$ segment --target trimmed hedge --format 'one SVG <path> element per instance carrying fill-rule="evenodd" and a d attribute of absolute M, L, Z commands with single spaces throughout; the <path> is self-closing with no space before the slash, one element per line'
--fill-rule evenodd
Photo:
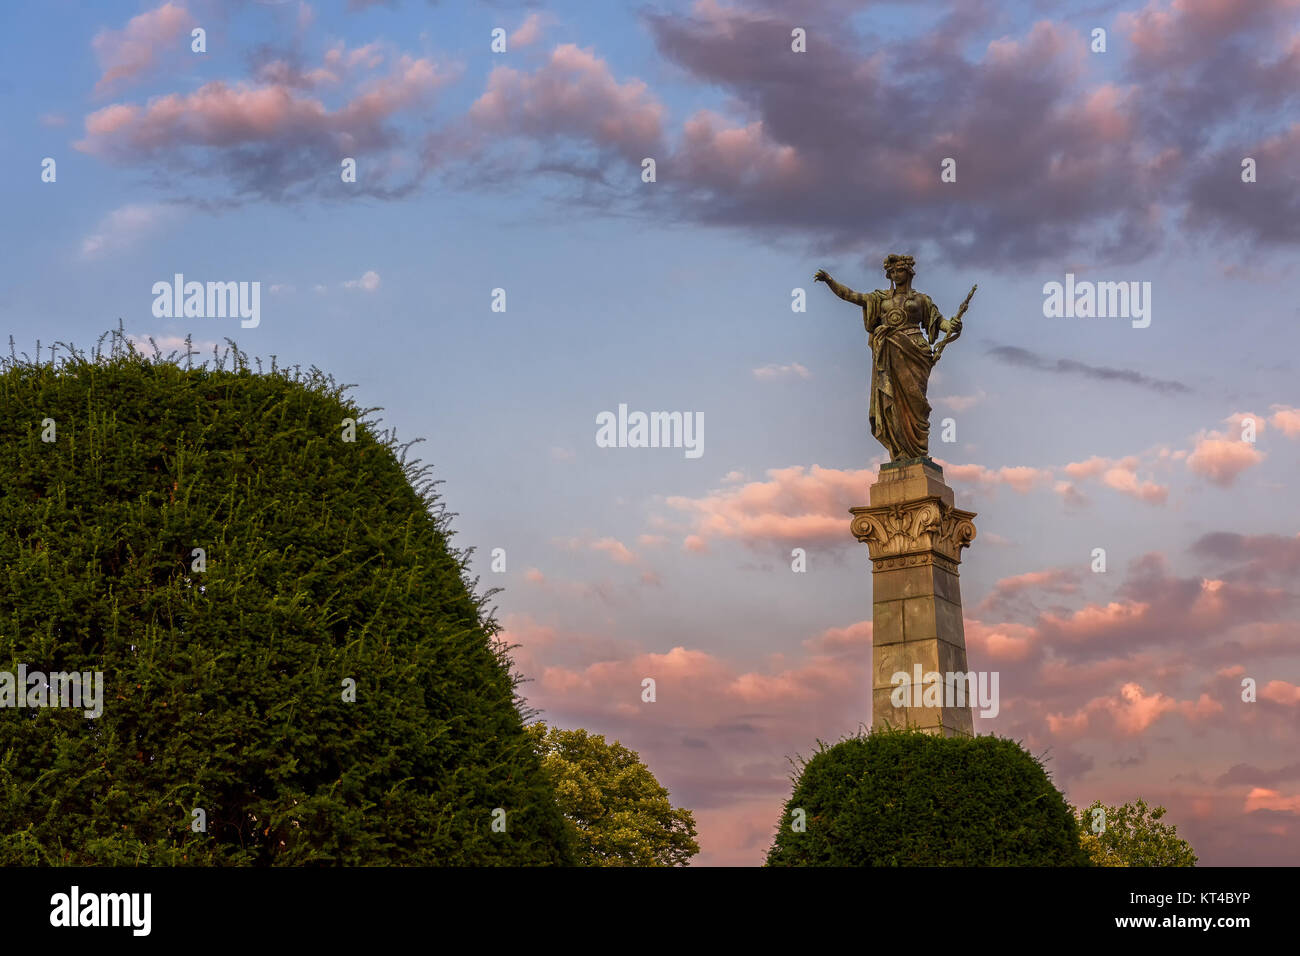
<path fill-rule="evenodd" d="M 1051 783 L 1041 764 L 1014 741 L 988 736 L 946 738 L 916 731 L 886 730 L 846 739 L 828 748 L 823 743 L 798 776 L 767 858 L 768 866 L 1085 866 L 1089 863 L 1080 845 L 1075 821 L 1062 795 Z M 803 809 L 806 832 L 795 832 L 796 809 Z"/>
<path fill-rule="evenodd" d="M 450 547 L 448 517 L 423 475 L 389 433 L 379 434 L 333 379 L 317 370 L 254 372 L 233 342 L 234 368 L 144 357 L 116 331 L 111 352 L 73 353 L 59 363 L 4 360 L 0 387 L 0 670 L 103 671 L 103 716 L 89 720 L 80 710 L 0 708 L 0 863 L 73 865 L 536 864 L 572 862 L 566 827 L 523 725 L 509 658 L 466 573 L 467 554 Z M 356 419 L 355 442 L 343 441 L 345 418 Z M 196 807 L 206 812 L 206 832 L 193 832 Z M 495 809 L 505 810 L 505 833 L 491 827 Z M 45 419 L 55 422 L 56 441 L 42 441 Z M 348 677 L 356 681 L 355 703 L 343 700 Z M 206 549 L 206 570 L 196 569 L 194 548 Z"/>

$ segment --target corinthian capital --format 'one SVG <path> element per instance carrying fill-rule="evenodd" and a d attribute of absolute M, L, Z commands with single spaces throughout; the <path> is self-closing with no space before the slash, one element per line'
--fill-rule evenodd
<path fill-rule="evenodd" d="M 954 563 L 960 562 L 960 550 L 969 546 L 977 533 L 973 521 L 975 513 L 960 510 L 948 505 L 937 495 L 876 507 L 856 507 L 849 510 L 854 515 L 850 530 L 858 540 L 867 543 L 871 559 L 877 561 L 915 555 L 919 557 L 935 555 Z"/>

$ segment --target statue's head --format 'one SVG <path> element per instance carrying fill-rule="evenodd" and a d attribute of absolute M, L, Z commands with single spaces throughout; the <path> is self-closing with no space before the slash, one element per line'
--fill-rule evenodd
<path fill-rule="evenodd" d="M 886 276 L 895 284 L 899 284 L 909 280 L 915 275 L 915 258 L 909 255 L 891 254 L 884 259 L 883 265 Z"/>

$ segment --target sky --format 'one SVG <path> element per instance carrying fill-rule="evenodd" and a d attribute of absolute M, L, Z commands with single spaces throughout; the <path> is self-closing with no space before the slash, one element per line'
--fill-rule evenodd
<path fill-rule="evenodd" d="M 963 331 L 931 375 L 932 453 L 979 532 L 960 567 L 969 667 L 1000 674 L 1000 711 L 975 729 L 1022 741 L 1074 804 L 1159 803 L 1207 865 L 1300 862 L 1300 331 L 1300 0 L 1156 0 L 1143 4 L 746 0 L 651 4 L 387 2 L 47 2 L 0 9 L 1 330 L 29 355 L 59 340 L 85 348 L 118 322 L 141 345 L 224 347 L 329 371 L 432 466 L 456 532 L 511 644 L 527 704 L 549 722 L 602 734 L 636 751 L 699 825 L 700 865 L 760 865 L 800 759 L 870 723 L 871 589 L 868 555 L 847 528 L 887 456 L 867 427 L 869 352 L 860 312 L 812 281 L 819 267 L 857 291 L 888 287 L 880 263 L 889 252 L 916 256 L 916 284 L 949 316 L 976 283 Z M 258 319 L 157 316 L 154 283 L 185 280 L 261 283 Z M 620 407 L 702 418 L 700 455 L 678 448 L 599 447 L 597 417 Z M 1148 315 L 1052 316 L 1045 287 L 1069 281 L 1138 283 Z"/>

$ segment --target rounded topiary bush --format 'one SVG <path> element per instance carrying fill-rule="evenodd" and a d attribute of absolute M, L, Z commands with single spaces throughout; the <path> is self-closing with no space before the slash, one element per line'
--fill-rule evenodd
<path fill-rule="evenodd" d="M 412 864 L 457 865 L 566 863 L 572 860 L 565 824 L 523 724 L 508 656 L 467 575 L 430 482 L 359 410 L 323 372 L 252 371 L 236 347 L 232 370 L 142 357 L 115 332 L 112 352 L 39 363 L 5 359 L 0 384 L 0 671 L 103 673 L 100 716 L 67 707 L 0 707 L 0 864 Z M 355 419 L 355 441 L 346 441 L 345 419 Z"/>
<path fill-rule="evenodd" d="M 1041 764 L 1014 741 L 988 736 L 947 738 L 916 731 L 883 730 L 824 746 L 802 767 L 766 862 L 772 866 L 920 866 L 1089 865 L 1080 845 L 1074 819 L 1062 794 L 1052 785 Z M 804 832 L 796 830 L 797 810 L 803 810 Z"/>

